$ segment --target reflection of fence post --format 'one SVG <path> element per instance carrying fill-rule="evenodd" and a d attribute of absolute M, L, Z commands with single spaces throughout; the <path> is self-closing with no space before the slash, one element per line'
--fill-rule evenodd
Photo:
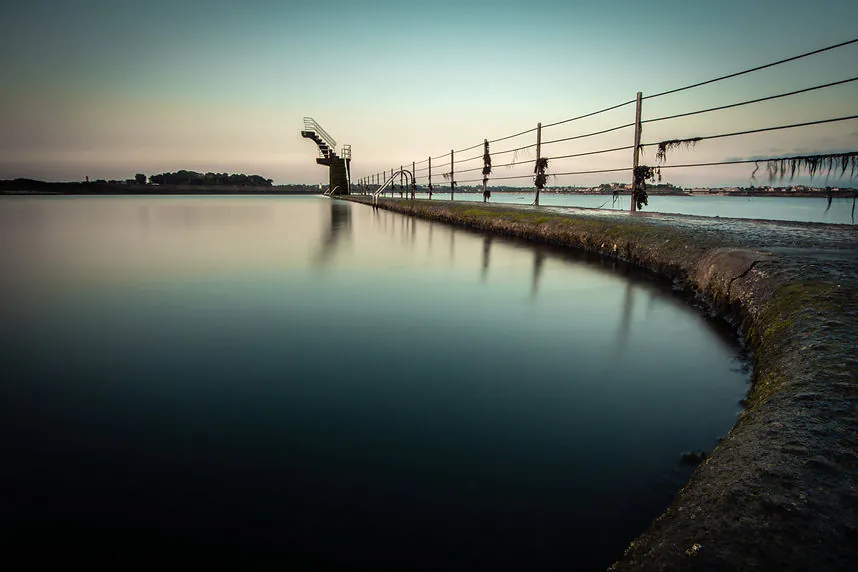
<path fill-rule="evenodd" d="M 641 135 L 641 118 L 642 96 L 642 92 L 637 92 L 636 99 L 636 112 L 634 138 L 633 159 L 632 187 L 631 198 L 631 206 L 630 211 L 634 213 L 637 209 L 638 182 L 635 175 L 637 169 L 639 165 L 639 151 Z"/>
<path fill-rule="evenodd" d="M 539 175 L 539 168 L 541 153 L 541 121 L 537 126 L 537 132 L 536 155 L 536 167 L 535 171 L 538 178 Z M 539 201 L 540 189 L 537 183 L 536 188 L 535 202 L 534 205 L 539 207 Z"/>
<path fill-rule="evenodd" d="M 431 156 L 429 156 L 428 161 L 428 184 L 429 200 L 433 199 L 432 198 L 432 183 L 431 179 L 432 173 L 432 169 Z"/>
<path fill-rule="evenodd" d="M 454 200 L 454 187 L 455 183 L 454 176 L 454 151 L 451 149 L 450 157 L 451 165 L 450 164 L 451 169 L 450 174 L 451 196 L 451 201 Z"/>
<path fill-rule="evenodd" d="M 415 172 L 416 170 L 416 163 L 412 161 L 412 168 L 411 175 L 412 179 L 411 184 L 411 200 L 415 200 L 416 186 Z"/>

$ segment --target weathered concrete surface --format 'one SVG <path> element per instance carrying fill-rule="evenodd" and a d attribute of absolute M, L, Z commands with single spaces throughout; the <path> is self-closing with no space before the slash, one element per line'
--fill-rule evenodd
<path fill-rule="evenodd" d="M 656 271 L 699 293 L 718 311 L 729 312 L 753 351 L 754 371 L 748 406 L 726 438 L 699 467 L 668 509 L 628 547 L 612 570 L 853 570 L 858 562 L 858 360 L 858 228 L 846 226 L 645 214 L 632 215 L 580 209 L 381 199 L 382 208 L 439 221 L 601 253 Z M 368 202 L 367 197 L 352 197 L 357 202 Z"/>

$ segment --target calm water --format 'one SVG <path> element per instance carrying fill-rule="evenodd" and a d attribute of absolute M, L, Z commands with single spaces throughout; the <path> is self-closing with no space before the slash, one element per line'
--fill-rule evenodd
<path fill-rule="evenodd" d="M 661 283 L 620 266 L 317 197 L 281 198 L 66 198 L 0 199 L 0 338 L 2 377 L 0 408 L 2 554 L 89 556 L 96 562 L 119 555 L 134 559 L 158 553 L 180 558 L 260 560 L 279 567 L 300 563 L 308 569 L 603 569 L 663 510 L 691 472 L 679 462 L 682 451 L 712 448 L 733 423 L 748 380 L 735 343 Z"/>
<path fill-rule="evenodd" d="M 701 216 L 780 220 L 837 224 L 854 224 L 858 219 L 858 205 L 855 209 L 855 221 L 852 217 L 853 198 L 834 198 L 829 209 L 826 198 L 806 197 L 741 197 L 719 196 L 651 196 L 644 211 Z M 544 206 L 565 206 L 628 210 L 630 205 L 628 197 L 623 197 L 618 203 L 612 204 L 611 195 L 580 195 L 545 193 L 540 195 L 540 204 Z M 531 190 L 523 193 L 492 193 L 491 203 L 533 204 L 535 193 Z M 482 201 L 482 194 L 455 193 L 454 200 Z M 434 192 L 433 197 L 447 200 L 450 196 L 449 192 Z M 426 193 L 418 194 L 419 198 L 429 198 Z M 399 196 L 398 189 L 394 196 Z"/>

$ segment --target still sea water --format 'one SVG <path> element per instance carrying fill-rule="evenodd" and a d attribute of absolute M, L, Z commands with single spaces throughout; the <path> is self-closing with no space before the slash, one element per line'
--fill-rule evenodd
<path fill-rule="evenodd" d="M 148 556 L 308 569 L 441 570 L 604 570 L 668 503 L 691 473 L 679 460 L 683 451 L 712 449 L 734 422 L 749 379 L 739 347 L 722 324 L 710 322 L 662 282 L 617 263 L 458 229 L 320 197 L 165 198 L 7 197 L 0 200 L 0 378 L 1 557 L 55 555 L 97 563 L 120 558 L 137 561 Z"/>
<path fill-rule="evenodd" d="M 826 197 L 747 197 L 725 196 L 649 196 L 648 204 L 641 211 L 646 212 L 669 213 L 699 216 L 778 220 L 838 224 L 854 224 L 858 219 L 858 205 L 853 211 L 853 199 L 844 197 L 834 198 L 829 208 Z M 629 199 L 626 195 L 614 204 L 610 195 L 582 195 L 545 192 L 540 196 L 540 206 L 598 208 L 624 212 L 630 209 Z M 532 204 L 535 196 L 533 189 L 523 193 L 507 192 L 492 192 L 491 203 Z M 482 194 L 456 192 L 453 200 L 482 201 Z M 435 191 L 432 197 L 448 201 L 451 193 L 439 186 L 441 190 Z M 417 193 L 418 198 L 428 198 L 427 193 Z M 394 196 L 399 197 L 398 187 Z"/>

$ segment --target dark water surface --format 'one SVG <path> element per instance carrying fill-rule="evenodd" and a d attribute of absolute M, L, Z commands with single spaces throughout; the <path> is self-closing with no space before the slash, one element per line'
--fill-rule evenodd
<path fill-rule="evenodd" d="M 235 559 L 279 567 L 302 563 L 307 569 L 603 569 L 663 510 L 691 472 L 678 463 L 683 450 L 710 449 L 734 422 L 748 380 L 736 344 L 661 283 L 617 265 L 321 198 L 67 198 L 0 198 L 0 368 L 0 483 L 3 556 L 51 554 L 84 555 L 96 562 L 119 556 L 133 560 L 158 553 L 174 558 Z"/>

